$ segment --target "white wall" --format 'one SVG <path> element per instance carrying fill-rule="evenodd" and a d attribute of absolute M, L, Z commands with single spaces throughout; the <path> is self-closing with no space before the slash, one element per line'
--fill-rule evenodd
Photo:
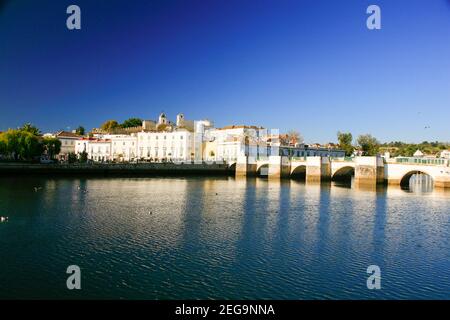
<path fill-rule="evenodd" d="M 138 158 L 151 159 L 158 161 L 163 159 L 170 160 L 181 160 L 186 161 L 191 160 L 191 153 L 193 153 L 193 147 L 194 141 L 192 132 L 181 130 L 180 131 L 166 132 L 141 132 L 137 134 L 137 152 Z"/>

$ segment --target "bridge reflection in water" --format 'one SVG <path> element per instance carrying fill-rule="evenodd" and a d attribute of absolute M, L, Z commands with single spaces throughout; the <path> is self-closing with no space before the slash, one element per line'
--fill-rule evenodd
<path fill-rule="evenodd" d="M 411 192 L 422 193 L 432 192 L 433 190 L 433 181 L 432 177 L 426 174 L 421 172 L 418 172 L 411 175 L 407 184 L 408 185 L 402 185 L 402 189 L 407 190 Z"/>

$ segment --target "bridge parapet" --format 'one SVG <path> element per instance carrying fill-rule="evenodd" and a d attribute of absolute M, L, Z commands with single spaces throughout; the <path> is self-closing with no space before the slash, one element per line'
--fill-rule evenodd
<path fill-rule="evenodd" d="M 335 162 L 354 162 L 355 158 L 356 157 L 349 157 L 345 156 L 347 157 L 330 157 L 330 161 Z"/>
<path fill-rule="evenodd" d="M 308 156 L 304 156 L 300 157 L 292 157 L 289 159 L 293 162 L 302 161 L 306 161 L 307 157 Z"/>
<path fill-rule="evenodd" d="M 432 158 L 428 158 L 408 157 L 395 157 L 397 158 L 392 158 L 386 161 L 389 163 L 411 164 L 418 165 L 428 165 L 445 166 L 449 166 L 450 161 L 448 160 L 450 159 Z"/>

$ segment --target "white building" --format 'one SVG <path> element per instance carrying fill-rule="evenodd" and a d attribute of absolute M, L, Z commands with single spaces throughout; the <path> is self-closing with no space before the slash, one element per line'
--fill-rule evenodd
<path fill-rule="evenodd" d="M 194 122 L 194 148 L 193 152 L 195 161 L 201 161 L 206 160 L 204 151 L 205 145 L 210 139 L 208 136 L 210 130 L 213 130 L 213 123 L 208 120 L 200 120 Z"/>
<path fill-rule="evenodd" d="M 81 138 L 80 137 L 80 136 L 72 132 L 62 131 L 60 131 L 55 134 L 49 133 L 44 134 L 43 137 L 48 137 L 57 138 L 61 143 L 61 148 L 59 153 L 56 157 L 60 160 L 67 160 L 70 153 L 75 153 L 75 149 L 76 141 Z"/>
<path fill-rule="evenodd" d="M 192 121 L 184 119 L 184 114 L 178 114 L 176 123 L 168 120 L 165 114 L 161 113 L 157 121 L 149 120 L 144 120 L 142 126 L 133 128 L 128 132 L 124 132 L 112 134 L 99 130 L 94 133 L 94 138 L 84 138 L 76 141 L 76 154 L 86 151 L 89 159 L 96 161 L 106 161 L 127 162 L 135 160 L 161 162 L 172 161 L 176 162 L 183 161 L 219 161 L 234 162 L 240 157 L 246 156 L 256 159 L 260 159 L 273 155 L 280 156 L 280 155 L 297 157 L 312 156 L 327 156 L 340 157 L 345 155 L 344 151 L 331 148 L 311 148 L 306 145 L 287 146 L 282 143 L 278 130 L 269 131 L 261 127 L 241 125 L 228 126 L 221 128 L 214 128 L 212 122 L 208 120 Z"/>
<path fill-rule="evenodd" d="M 239 156 L 249 156 L 257 158 L 263 156 L 269 156 L 269 149 L 267 143 L 267 130 L 263 128 L 254 126 L 242 126 L 229 126 L 222 128 L 208 130 L 205 135 L 207 140 L 206 146 L 204 148 L 204 160 L 211 161 L 224 161 L 231 162 L 236 161 Z"/>
<path fill-rule="evenodd" d="M 106 138 L 111 140 L 112 154 L 112 160 L 120 161 L 132 161 L 138 158 L 137 152 L 138 148 L 138 139 L 136 134 L 129 135 L 113 135 Z"/>
<path fill-rule="evenodd" d="M 194 159 L 194 144 L 193 133 L 184 129 L 177 129 L 173 131 L 153 132 L 139 132 L 137 135 L 137 150 L 138 158 L 142 160 L 149 160 L 158 162 L 163 161 L 189 161 Z"/>
<path fill-rule="evenodd" d="M 204 148 L 204 159 L 208 161 L 220 161 L 235 162 L 239 156 L 247 156 L 259 159 L 271 156 L 280 156 L 303 157 L 312 156 L 335 157 L 345 157 L 345 151 L 332 148 L 323 148 L 311 147 L 304 144 L 300 144 L 296 146 L 287 146 L 282 143 L 279 135 L 278 130 L 268 130 L 261 127 L 251 126 L 229 126 L 219 129 L 212 129 L 208 131 L 206 137 L 209 139 Z"/>
<path fill-rule="evenodd" d="M 443 150 L 440 155 L 441 158 L 450 159 L 450 150 Z"/>
<path fill-rule="evenodd" d="M 422 153 L 419 149 L 417 150 L 416 151 L 413 155 L 413 157 L 422 157 L 424 156 L 423 151 Z"/>
<path fill-rule="evenodd" d="M 108 161 L 112 160 L 111 153 L 111 140 L 107 139 L 89 138 L 81 138 L 76 141 L 75 148 L 75 154 L 79 157 L 83 152 L 87 152 L 87 158 L 90 160 L 102 162 L 104 161 Z"/>
<path fill-rule="evenodd" d="M 183 114 L 177 114 L 176 124 L 169 120 L 162 112 L 159 116 L 158 121 L 144 120 L 142 127 L 137 128 L 139 131 L 126 134 L 111 134 L 98 131 L 94 134 L 94 138 L 88 139 L 80 139 L 77 143 L 77 155 L 85 150 L 88 154 L 88 158 L 97 161 L 103 161 L 110 160 L 120 162 L 125 161 L 125 162 L 138 160 L 143 161 L 153 161 L 157 162 L 170 161 L 190 161 L 198 158 L 201 159 L 202 149 L 202 144 L 204 140 L 205 130 L 212 127 L 211 122 L 207 120 L 195 121 L 186 120 Z M 106 143 L 110 143 L 110 148 L 106 148 Z"/>

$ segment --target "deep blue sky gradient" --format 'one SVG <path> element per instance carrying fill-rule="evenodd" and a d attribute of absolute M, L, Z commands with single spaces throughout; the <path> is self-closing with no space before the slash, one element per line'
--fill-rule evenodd
<path fill-rule="evenodd" d="M 336 141 L 337 130 L 350 131 L 354 134 L 371 133 L 383 141 L 398 140 L 412 141 L 435 140 L 450 141 L 450 0 L 347 0 L 343 1 L 307 0 L 288 1 L 280 0 L 189 0 L 184 1 L 50 0 L 31 1 L 11 0 L 0 6 L 0 131 L 29 121 L 39 126 L 44 132 L 76 127 L 80 124 L 90 129 L 109 119 L 123 120 L 132 116 L 153 119 L 163 110 L 172 118 L 180 111 L 189 119 L 210 118 L 219 126 L 234 124 L 253 124 L 283 130 L 298 129 L 308 142 Z M 369 4 L 378 4 L 382 10 L 382 31 L 369 31 L 366 27 L 366 9 Z M 82 12 L 82 31 L 69 31 L 66 27 L 66 7 L 71 4 L 80 5 Z"/>

